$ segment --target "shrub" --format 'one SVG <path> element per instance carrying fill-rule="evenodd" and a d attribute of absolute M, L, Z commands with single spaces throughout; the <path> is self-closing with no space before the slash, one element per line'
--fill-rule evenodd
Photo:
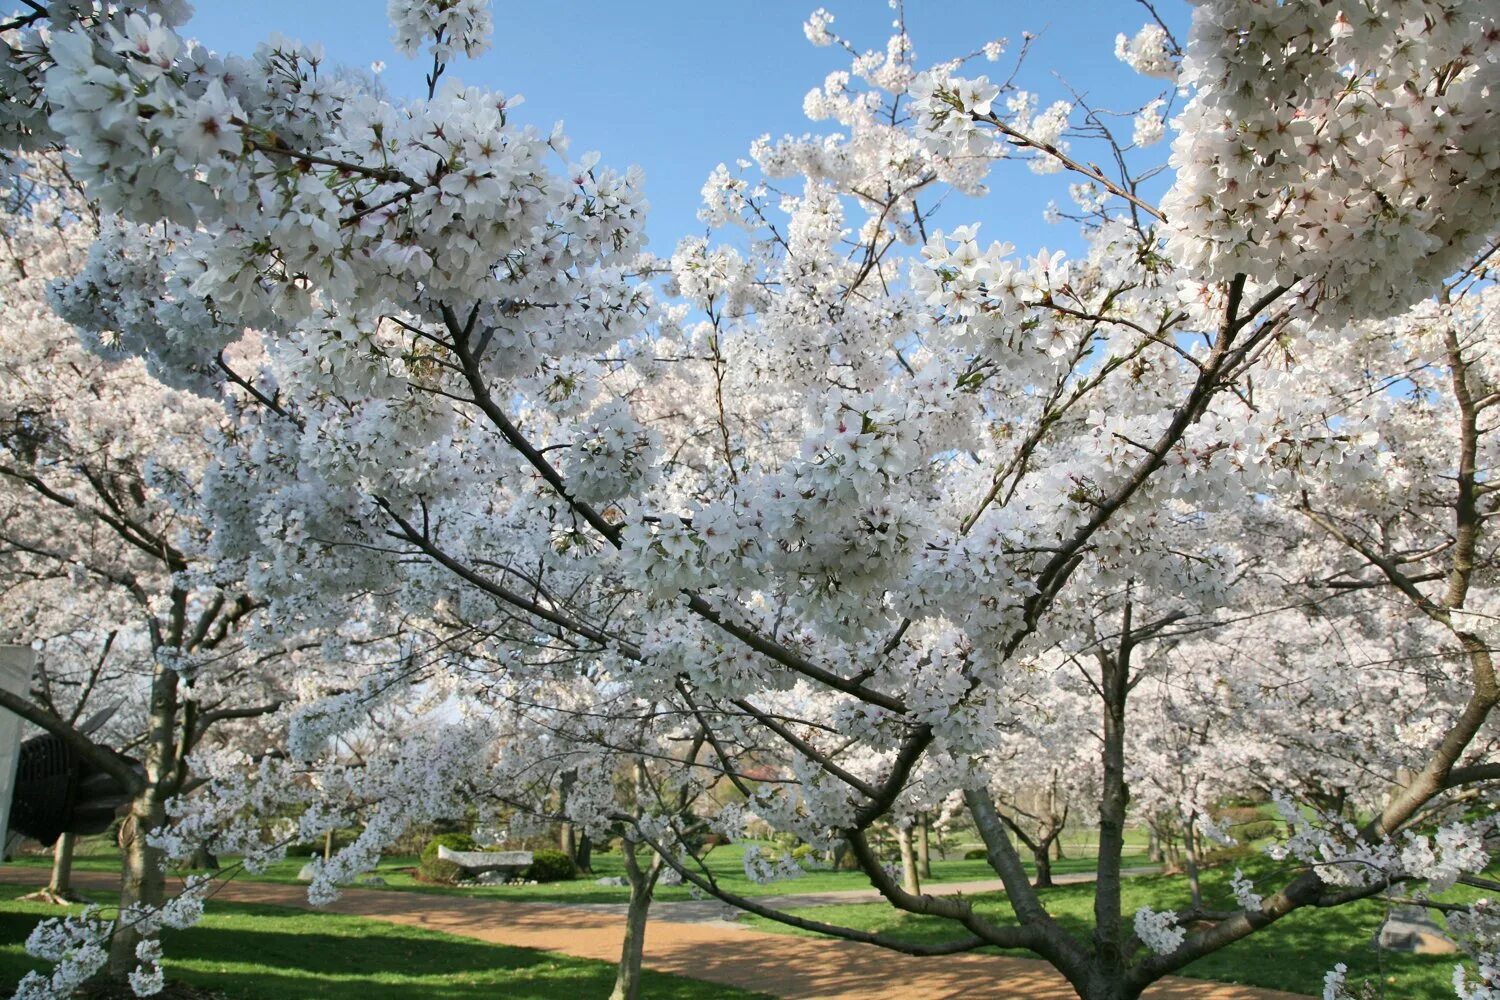
<path fill-rule="evenodd" d="M 540 849 L 533 852 L 533 863 L 523 872 L 523 877 L 540 883 L 571 880 L 577 877 L 577 868 L 572 859 L 561 851 L 545 849 Z"/>
<path fill-rule="evenodd" d="M 1216 816 L 1219 820 L 1232 826 L 1260 821 L 1267 819 L 1260 809 L 1252 806 L 1235 806 L 1220 810 Z"/>
<path fill-rule="evenodd" d="M 985 860 L 987 857 L 987 852 L 984 847 L 968 849 L 963 856 L 964 860 Z"/>
<path fill-rule="evenodd" d="M 1260 820 L 1233 827 L 1231 832 L 1235 840 L 1241 844 L 1249 844 L 1253 841 L 1273 836 L 1277 833 L 1279 825 L 1271 820 Z"/>
<path fill-rule="evenodd" d="M 461 833 L 445 833 L 432 838 L 422 850 L 418 871 L 420 878 L 426 881 L 452 885 L 457 881 L 462 871 L 459 866 L 438 857 L 439 847 L 445 847 L 454 851 L 470 851 L 477 848 L 477 844 L 469 835 Z"/>
<path fill-rule="evenodd" d="M 791 854 L 792 860 L 801 861 L 813 856 L 817 853 L 811 844 L 800 844 L 792 849 Z"/>
<path fill-rule="evenodd" d="M 1202 854 L 1199 859 L 1200 866 L 1206 868 L 1240 861 L 1257 856 L 1258 852 L 1251 847 L 1240 844 L 1229 846 L 1221 846 Z"/>

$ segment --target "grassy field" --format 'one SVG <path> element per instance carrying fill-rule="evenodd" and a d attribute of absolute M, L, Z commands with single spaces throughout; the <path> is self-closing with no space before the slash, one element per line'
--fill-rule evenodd
<path fill-rule="evenodd" d="M 1446 1000 L 1453 996 L 1451 977 L 1459 956 L 1418 956 L 1375 950 L 1371 944 L 1385 916 L 1385 906 L 1373 899 L 1330 910 L 1298 911 L 1247 939 L 1187 967 L 1182 974 L 1198 978 L 1321 995 L 1324 973 L 1340 961 L 1348 964 L 1351 980 L 1370 979 L 1384 987 L 1378 995 L 1403 1000 Z M 911 940 L 934 941 L 960 936 L 954 926 L 941 920 L 901 913 L 884 904 L 859 904 L 793 910 L 799 915 L 856 928 L 897 933 Z M 1182 876 L 1141 876 L 1126 881 L 1124 909 L 1128 915 L 1144 905 L 1159 911 L 1188 908 L 1188 888 Z M 1044 902 L 1062 925 L 1082 937 L 1092 925 L 1092 886 L 1077 884 L 1043 891 Z M 1233 907 L 1228 881 L 1233 868 L 1212 870 L 1204 874 L 1205 904 L 1212 909 Z M 971 897 L 981 911 L 999 923 L 1015 923 L 1003 896 L 987 894 Z M 761 930 L 789 933 L 804 933 L 775 922 L 747 915 L 742 919 Z M 1251 877 L 1274 874 L 1268 861 L 1253 858 L 1242 865 Z M 1453 901 L 1477 897 L 1461 888 L 1452 893 Z"/>
<path fill-rule="evenodd" d="M 499 995 L 512 1000 L 567 1000 L 607 996 L 615 979 L 613 965 L 526 949 L 508 947 L 348 916 L 216 902 L 199 925 L 186 931 L 167 931 L 163 938 L 169 977 L 223 992 L 236 1000 L 282 1000 L 312 996 L 324 1000 L 488 1000 Z M 58 915 L 57 908 L 17 901 L 21 889 L 0 885 L 0 996 L 8 996 L 25 972 L 41 964 L 25 954 L 22 944 L 39 917 Z M 762 995 L 647 971 L 642 988 L 646 996 L 671 1000 L 754 1000 Z"/>
<path fill-rule="evenodd" d="M 573 881 L 527 886 L 446 887 L 418 882 L 406 870 L 416 866 L 416 857 L 394 856 L 383 859 L 374 873 L 386 880 L 388 889 L 479 896 L 539 902 L 618 903 L 628 899 L 627 888 L 597 885 L 596 879 L 624 875 L 623 861 L 619 853 L 594 853 L 592 874 Z M 714 848 L 704 859 L 725 890 L 751 897 L 847 890 L 869 889 L 868 879 L 858 871 L 811 871 L 799 879 L 757 885 L 744 875 L 743 860 L 746 842 Z M 962 860 L 961 855 L 951 860 L 932 860 L 933 883 L 971 881 L 997 878 L 984 860 Z M 76 871 L 118 871 L 118 852 L 106 841 L 95 839 L 84 843 L 73 864 Z M 238 878 L 293 884 L 307 857 L 290 857 L 260 875 L 237 874 Z M 1053 875 L 1094 871 L 1095 861 L 1088 845 L 1073 845 L 1069 858 L 1053 862 Z M 655 896 L 661 901 L 679 901 L 694 898 L 686 886 L 661 886 Z M 47 856 L 18 857 L 13 864 L 45 870 L 51 863 Z M 1143 853 L 1132 853 L 1124 857 L 1125 866 L 1144 866 L 1149 862 Z"/>

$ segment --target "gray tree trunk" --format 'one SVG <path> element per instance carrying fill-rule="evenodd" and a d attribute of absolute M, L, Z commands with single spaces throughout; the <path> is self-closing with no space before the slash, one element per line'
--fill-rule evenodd
<path fill-rule="evenodd" d="M 615 984 L 609 1000 L 638 1000 L 641 996 L 641 975 L 644 941 L 654 888 L 661 871 L 662 862 L 659 856 L 653 854 L 651 863 L 643 870 L 637 859 L 638 844 L 628 835 L 621 847 L 630 889 L 625 936 Z"/>
<path fill-rule="evenodd" d="M 59 838 L 54 847 L 54 859 L 48 892 L 62 899 L 72 898 L 71 875 L 76 839 L 74 834 L 65 832 Z"/>
<path fill-rule="evenodd" d="M 179 707 L 177 674 L 159 662 L 153 675 L 148 734 L 144 757 L 145 785 L 132 802 L 130 815 L 121 829 L 122 871 L 119 909 L 122 916 L 112 934 L 106 974 L 110 979 L 121 980 L 137 967 L 136 948 L 144 936 L 125 915 L 136 905 L 159 908 L 166 902 L 165 852 L 148 844 L 151 833 L 167 823 L 165 801 L 182 784 L 176 757 Z"/>
<path fill-rule="evenodd" d="M 1050 888 L 1054 886 L 1051 870 L 1050 845 L 1044 842 L 1040 848 L 1031 850 L 1036 873 L 1033 884 L 1034 888 Z"/>
<path fill-rule="evenodd" d="M 927 814 L 923 813 L 919 818 L 917 829 L 917 851 L 919 875 L 924 879 L 932 879 L 931 866 L 930 839 L 929 823 Z"/>
<path fill-rule="evenodd" d="M 913 842 L 912 829 L 908 826 L 896 828 L 896 837 L 900 851 L 903 875 L 903 887 L 908 893 L 916 894 L 920 892 L 920 880 Z"/>
<path fill-rule="evenodd" d="M 1200 911 L 1203 907 L 1198 858 L 1198 838 L 1193 826 L 1194 818 L 1189 816 L 1184 832 L 1183 838 L 1185 857 L 1185 868 L 1189 883 L 1193 908 Z"/>
<path fill-rule="evenodd" d="M 131 814 L 122 828 L 122 872 L 119 908 L 122 916 L 137 905 L 160 908 L 166 901 L 165 853 L 148 843 L 148 834 L 166 823 L 165 810 L 153 787 L 148 787 L 132 804 Z M 107 975 L 112 979 L 122 979 L 137 967 L 136 947 L 145 936 L 127 919 L 120 919 L 111 937 Z"/>

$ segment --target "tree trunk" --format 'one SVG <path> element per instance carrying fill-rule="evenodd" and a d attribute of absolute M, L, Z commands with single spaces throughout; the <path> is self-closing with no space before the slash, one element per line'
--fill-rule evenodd
<path fill-rule="evenodd" d="M 54 846 L 54 859 L 49 884 L 46 888 L 20 897 L 26 901 L 65 906 L 83 899 L 71 889 L 71 875 L 76 839 L 74 833 L 62 833 Z"/>
<path fill-rule="evenodd" d="M 158 908 L 164 905 L 166 897 L 165 854 L 148 843 L 148 833 L 166 823 L 165 810 L 153 787 L 149 787 L 133 801 L 130 816 L 121 828 L 122 871 L 119 909 L 122 915 L 136 905 Z M 129 919 L 118 920 L 111 938 L 107 975 L 112 979 L 124 979 L 138 964 L 136 948 L 144 937 Z"/>
<path fill-rule="evenodd" d="M 329 860 L 333 858 L 333 831 L 329 830 L 327 833 L 323 834 L 323 864 L 328 864 Z"/>
<path fill-rule="evenodd" d="M 1185 855 L 1185 867 L 1190 887 L 1193 910 L 1199 910 L 1203 908 L 1201 887 L 1199 875 L 1198 855 L 1197 846 L 1198 840 L 1193 826 L 1194 820 L 1190 817 L 1186 825 L 1183 838 Z"/>
<path fill-rule="evenodd" d="M 48 892 L 61 899 L 72 899 L 71 874 L 76 838 L 73 833 L 63 832 L 54 846 L 54 862 L 48 888 Z"/>
<path fill-rule="evenodd" d="M 124 980 L 138 965 L 136 949 L 145 936 L 127 916 L 133 906 L 160 908 L 166 901 L 165 852 L 149 844 L 150 834 L 167 823 L 165 801 L 181 787 L 182 775 L 177 759 L 177 729 L 179 713 L 178 674 L 158 661 L 153 674 L 148 731 L 144 757 L 145 782 L 131 803 L 130 815 L 121 827 L 122 869 L 119 910 L 121 915 L 112 933 L 106 975 L 113 980 Z"/>
<path fill-rule="evenodd" d="M 576 828 L 572 822 L 565 819 L 559 823 L 559 850 L 578 864 L 578 842 Z M 569 770 L 563 773 L 559 781 L 558 813 L 565 812 L 571 790 L 577 779 L 576 771 Z"/>
<path fill-rule="evenodd" d="M 187 867 L 193 870 L 202 870 L 217 871 L 220 867 L 216 857 L 205 845 L 199 845 L 189 859 Z M 325 861 L 329 855 L 325 850 Z"/>
<path fill-rule="evenodd" d="M 1101 692 L 1103 696 L 1101 761 L 1103 778 L 1099 808 L 1099 846 L 1095 884 L 1093 949 L 1100 984 L 1120 976 L 1128 961 L 1121 948 L 1122 903 L 1121 866 L 1129 791 L 1125 776 L 1126 704 L 1128 693 L 1128 642 L 1123 641 L 1121 654 L 1099 653 Z M 1126 604 L 1122 634 L 1129 638 L 1131 605 Z"/>
<path fill-rule="evenodd" d="M 1117 976 L 1110 973 L 1099 972 L 1082 984 L 1074 984 L 1082 1000 L 1139 1000 L 1142 990 L 1120 982 Z"/>
<path fill-rule="evenodd" d="M 903 875 L 903 887 L 908 893 L 916 894 L 920 892 L 920 882 L 913 842 L 912 831 L 909 826 L 898 826 L 896 830 L 896 838 L 899 846 Z"/>
<path fill-rule="evenodd" d="M 1051 870 L 1050 843 L 1043 841 L 1039 848 L 1031 850 L 1036 870 L 1033 886 L 1038 889 L 1054 887 Z"/>
<path fill-rule="evenodd" d="M 923 813 L 919 818 L 917 829 L 917 855 L 919 876 L 924 879 L 932 879 L 931 864 L 929 826 L 927 814 Z"/>
<path fill-rule="evenodd" d="M 573 863 L 578 866 L 578 870 L 586 875 L 594 875 L 594 840 L 586 833 L 580 833 L 578 837 L 578 856 L 573 859 Z"/>
<path fill-rule="evenodd" d="M 1062 841 L 1061 830 L 1053 842 L 1053 848 L 1054 852 L 1053 857 L 1054 860 L 1065 860 L 1064 850 Z"/>
<path fill-rule="evenodd" d="M 616 981 L 609 1000 L 638 1000 L 641 996 L 641 970 L 644 941 L 652 896 L 661 868 L 661 858 L 653 854 L 652 862 L 643 870 L 637 860 L 638 844 L 628 835 L 621 848 L 630 890 L 625 933 Z"/>
<path fill-rule="evenodd" d="M 1164 861 L 1165 857 L 1157 831 L 1154 825 L 1149 825 L 1148 830 L 1147 857 L 1150 862 L 1159 863 Z"/>

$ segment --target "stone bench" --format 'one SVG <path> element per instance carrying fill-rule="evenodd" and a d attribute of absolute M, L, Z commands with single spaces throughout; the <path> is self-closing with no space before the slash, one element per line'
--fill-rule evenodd
<path fill-rule="evenodd" d="M 533 863 L 533 853 L 529 851 L 488 852 L 484 851 L 456 851 L 439 844 L 438 857 L 457 866 L 470 878 L 489 872 L 498 872 L 507 877 L 513 877 Z"/>

